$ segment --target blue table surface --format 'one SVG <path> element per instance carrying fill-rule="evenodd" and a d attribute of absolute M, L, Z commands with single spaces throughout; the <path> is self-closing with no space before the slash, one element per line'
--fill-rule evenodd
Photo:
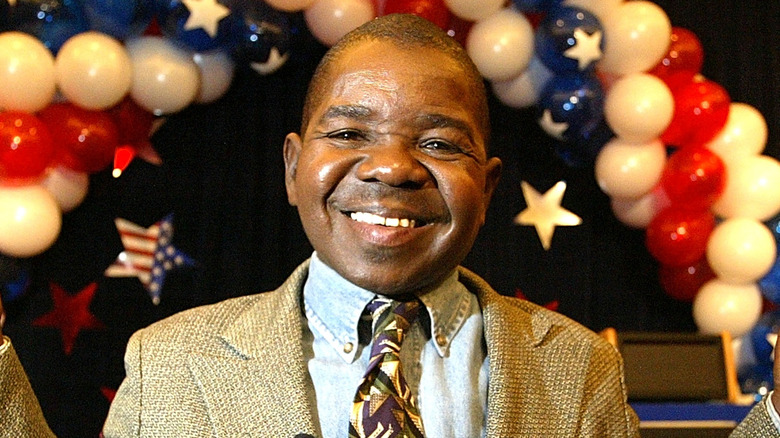
<path fill-rule="evenodd" d="M 695 403 L 665 403 L 633 402 L 630 404 L 637 414 L 641 421 L 695 421 L 718 420 L 727 420 L 739 422 L 748 414 L 753 405 L 739 405 L 715 402 Z"/>

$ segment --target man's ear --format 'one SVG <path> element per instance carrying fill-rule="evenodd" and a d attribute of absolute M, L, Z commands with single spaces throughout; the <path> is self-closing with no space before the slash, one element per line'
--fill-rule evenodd
<path fill-rule="evenodd" d="M 289 204 L 293 206 L 297 206 L 297 195 L 295 182 L 298 160 L 302 145 L 302 139 L 297 133 L 291 133 L 286 136 L 283 151 L 285 167 L 285 183 Z"/>
<path fill-rule="evenodd" d="M 485 197 L 486 209 L 498 184 L 501 172 L 502 164 L 499 158 L 495 157 L 488 158 L 486 165 Z"/>
<path fill-rule="evenodd" d="M 485 165 L 485 183 L 483 201 L 482 223 L 483 225 L 487 217 L 485 217 L 494 192 L 498 184 L 500 177 L 502 165 L 500 159 L 496 157 L 493 157 L 488 159 L 487 163 Z"/>

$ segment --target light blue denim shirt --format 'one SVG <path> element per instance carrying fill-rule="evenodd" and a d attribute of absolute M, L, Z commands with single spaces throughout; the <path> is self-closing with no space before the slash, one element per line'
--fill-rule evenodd
<path fill-rule="evenodd" d="M 483 334 L 483 320 L 477 299 L 458 280 L 457 272 L 453 272 L 438 288 L 420 297 L 427 310 L 427 316 L 419 318 L 404 338 L 401 353 L 402 371 L 413 393 L 417 397 L 426 438 L 470 438 L 484 436 L 488 380 L 488 361 Z M 364 307 L 377 295 L 347 281 L 317 258 L 316 252 L 312 257 L 308 278 L 304 287 L 304 306 L 309 331 L 304 334 L 304 345 L 312 347 L 306 350 L 308 368 L 314 384 L 319 421 L 324 438 L 342 438 L 347 436 L 349 417 L 355 392 L 369 361 L 371 334 L 371 317 L 364 317 Z"/>

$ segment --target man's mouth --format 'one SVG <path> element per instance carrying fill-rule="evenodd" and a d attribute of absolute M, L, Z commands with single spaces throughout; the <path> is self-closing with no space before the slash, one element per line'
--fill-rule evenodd
<path fill-rule="evenodd" d="M 365 212 L 350 212 L 349 216 L 353 221 L 374 225 L 378 225 L 387 227 L 402 228 L 413 228 L 425 225 L 423 221 L 413 219 L 405 218 L 385 217 L 371 213 Z"/>

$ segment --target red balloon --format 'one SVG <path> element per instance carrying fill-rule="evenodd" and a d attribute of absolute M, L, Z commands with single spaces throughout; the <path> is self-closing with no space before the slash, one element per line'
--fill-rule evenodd
<path fill-rule="evenodd" d="M 692 302 L 700 289 L 706 282 L 716 277 L 714 273 L 707 262 L 705 257 L 688 266 L 675 266 L 661 265 L 659 268 L 659 279 L 660 283 L 667 295 L 679 301 Z"/>
<path fill-rule="evenodd" d="M 50 134 L 45 124 L 32 114 L 19 111 L 0 112 L 0 179 L 26 179 L 40 177 L 53 159 L 54 151 Z"/>
<path fill-rule="evenodd" d="M 154 114 L 141 107 L 131 97 L 127 97 L 118 104 L 109 110 L 118 130 L 118 141 L 120 145 L 133 145 L 148 140 L 150 135 L 152 125 L 156 118 Z"/>
<path fill-rule="evenodd" d="M 702 146 L 689 146 L 678 150 L 668 160 L 661 178 L 661 185 L 674 207 L 688 209 L 707 210 L 712 206 L 722 193 L 725 187 L 726 175 L 724 163 L 717 154 Z"/>
<path fill-rule="evenodd" d="M 430 21 L 440 28 L 447 31 L 450 23 L 451 14 L 443 0 L 387 0 L 381 15 L 388 15 L 394 13 L 404 13 L 417 15 Z"/>
<path fill-rule="evenodd" d="M 724 126 L 728 116 L 731 100 L 725 89 L 716 83 L 701 77 L 697 78 L 673 90 L 675 105 L 673 118 L 666 131 L 662 134 L 661 139 L 668 145 L 683 146 L 697 144 L 705 144 L 717 134 Z"/>
<path fill-rule="evenodd" d="M 705 255 L 707 242 L 716 223 L 713 214 L 708 211 L 684 210 L 671 207 L 661 211 L 655 216 L 646 229 L 646 246 L 651 255 L 662 264 L 672 266 L 690 266 Z"/>
<path fill-rule="evenodd" d="M 80 172 L 93 173 L 100 171 L 106 168 L 112 163 L 115 149 L 118 144 L 118 134 L 116 126 L 108 112 L 88 110 L 69 103 L 52 104 L 40 112 L 40 117 L 49 128 L 55 145 L 56 161 L 67 167 Z"/>
<path fill-rule="evenodd" d="M 649 73 L 655 75 L 661 79 L 673 90 L 680 86 L 691 81 L 701 70 L 703 63 L 704 56 L 702 44 L 694 33 L 684 28 L 677 27 L 673 27 L 671 32 L 670 45 L 666 55 L 661 60 Z"/>

